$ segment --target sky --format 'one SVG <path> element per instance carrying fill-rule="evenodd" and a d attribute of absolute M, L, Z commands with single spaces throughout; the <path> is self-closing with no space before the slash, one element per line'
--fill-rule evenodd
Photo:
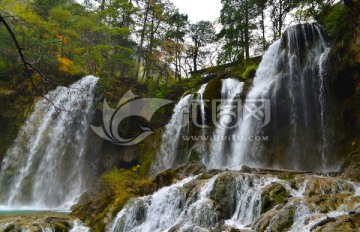
<path fill-rule="evenodd" d="M 194 23 L 203 20 L 208 20 L 213 21 L 220 17 L 221 4 L 221 0 L 169 0 L 174 3 L 175 6 L 179 8 L 180 13 L 183 13 L 188 15 L 191 22 Z"/>

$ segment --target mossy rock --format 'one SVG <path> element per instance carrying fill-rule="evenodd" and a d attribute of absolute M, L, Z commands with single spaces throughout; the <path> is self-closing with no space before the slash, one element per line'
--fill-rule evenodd
<path fill-rule="evenodd" d="M 282 185 L 278 183 L 274 183 L 265 189 L 262 194 L 261 199 L 261 213 L 265 213 L 273 208 L 277 205 L 282 204 L 289 198 L 289 194 L 285 187 Z"/>
<path fill-rule="evenodd" d="M 339 217 L 332 220 L 328 220 L 328 222 L 316 228 L 314 228 L 313 232 L 331 232 L 335 231 L 352 232 L 358 232 L 360 227 L 360 214 L 353 214 L 355 215 L 343 216 Z"/>
<path fill-rule="evenodd" d="M 4 230 L 4 232 L 10 232 L 15 230 L 15 224 L 9 224 Z"/>
<path fill-rule="evenodd" d="M 278 211 L 274 218 L 272 218 L 270 225 L 269 231 L 274 232 L 284 232 L 289 230 L 292 226 L 294 222 L 294 220 L 296 209 L 296 205 L 290 205 L 286 207 L 284 207 Z"/>
<path fill-rule="evenodd" d="M 72 211 L 71 215 L 85 222 L 92 228 L 92 231 L 104 231 L 106 227 L 106 222 L 113 220 L 113 218 L 124 206 L 130 199 L 152 194 L 156 189 L 156 185 L 152 179 L 148 179 L 141 176 L 135 171 L 123 169 L 116 169 L 116 168 L 100 177 L 96 183 L 96 185 L 88 194 L 91 198 L 90 200 L 84 197 L 86 203 L 77 205 Z"/>
<path fill-rule="evenodd" d="M 237 195 L 236 186 L 236 180 L 234 175 L 230 172 L 228 172 L 221 174 L 215 181 L 213 189 L 210 194 L 210 198 L 214 200 L 219 206 L 218 210 L 219 220 L 223 220 L 231 218 L 234 213 L 236 209 L 236 193 Z"/>
<path fill-rule="evenodd" d="M 212 108 L 212 104 L 211 102 L 212 100 L 221 99 L 222 81 L 220 78 L 217 78 L 209 82 L 205 89 L 203 96 L 203 98 L 209 101 L 210 102 L 207 102 L 205 106 L 207 110 L 211 110 Z"/>
<path fill-rule="evenodd" d="M 342 166 L 341 171 L 342 172 L 344 177 L 356 181 L 360 181 L 360 145 L 359 147 L 355 149 L 347 155 L 347 157 L 345 160 L 345 161 Z"/>
<path fill-rule="evenodd" d="M 159 189 L 168 186 L 172 184 L 178 180 L 179 178 L 178 174 L 173 170 L 170 169 L 163 172 L 162 172 L 155 177 L 154 182 L 156 185 L 157 189 Z"/>
<path fill-rule="evenodd" d="M 304 195 L 311 197 L 311 196 L 325 194 L 332 194 L 341 193 L 343 194 L 348 193 L 352 193 L 355 191 L 352 185 L 344 181 L 338 179 L 322 178 L 318 177 L 320 178 L 312 178 L 308 180 L 305 190 Z"/>
<path fill-rule="evenodd" d="M 200 161 L 201 154 L 195 149 L 192 149 L 190 153 L 189 161 Z"/>
<path fill-rule="evenodd" d="M 247 79 L 254 78 L 259 65 L 260 64 L 254 63 L 252 63 L 247 66 L 245 70 L 242 74 L 242 78 Z"/>
<path fill-rule="evenodd" d="M 192 161 L 175 169 L 173 170 L 182 178 L 201 174 L 207 171 L 205 165 L 200 162 L 196 161 Z"/>

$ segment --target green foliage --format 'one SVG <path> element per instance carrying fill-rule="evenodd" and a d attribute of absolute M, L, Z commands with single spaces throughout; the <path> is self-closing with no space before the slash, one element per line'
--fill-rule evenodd
<path fill-rule="evenodd" d="M 336 39 L 342 37 L 340 38 L 344 39 L 344 34 L 347 35 L 352 34 L 352 31 L 348 31 L 350 19 L 350 14 L 348 9 L 345 5 L 341 4 L 338 4 L 331 8 L 331 9 L 329 13 L 325 16 L 324 23 L 324 27 L 327 32 L 331 37 Z"/>
<path fill-rule="evenodd" d="M 258 64 L 254 63 L 252 63 L 247 66 L 246 65 L 245 71 L 241 74 L 243 75 L 241 75 L 243 79 L 245 79 L 254 78 L 255 76 L 256 71 L 258 67 Z"/>
<path fill-rule="evenodd" d="M 102 176 L 98 182 L 100 193 L 97 197 L 86 202 L 82 205 L 77 206 L 74 210 L 72 214 L 85 222 L 92 227 L 93 231 L 103 231 L 105 226 L 104 220 L 109 214 L 113 217 L 122 209 L 129 199 L 151 194 L 156 190 L 156 186 L 151 179 L 146 179 L 138 175 L 136 171 L 115 168 Z"/>

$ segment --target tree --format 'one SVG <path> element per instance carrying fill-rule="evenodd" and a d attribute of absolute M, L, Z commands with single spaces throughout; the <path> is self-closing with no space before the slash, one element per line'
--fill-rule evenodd
<path fill-rule="evenodd" d="M 292 10 L 295 8 L 299 1 L 295 0 L 270 0 L 271 9 L 270 13 L 270 17 L 272 22 L 273 35 L 274 39 L 275 40 L 281 37 L 282 34 L 284 29 L 285 20 L 287 16 L 290 12 Z"/>
<path fill-rule="evenodd" d="M 184 39 L 187 32 L 188 20 L 188 16 L 184 14 L 182 14 L 177 11 L 176 12 L 170 15 L 167 22 L 170 27 L 169 28 L 166 34 L 167 39 L 173 40 L 174 41 L 173 45 L 175 62 L 175 74 L 178 79 L 181 80 L 181 51 L 182 53 Z"/>
<path fill-rule="evenodd" d="M 219 57 L 219 62 L 233 62 L 244 58 L 248 59 L 250 56 L 250 48 L 252 44 L 253 38 L 253 32 L 256 28 L 256 19 L 259 12 L 256 8 L 256 0 L 223 0 L 222 3 L 223 5 L 221 11 L 220 18 L 220 22 L 223 26 L 222 29 L 218 35 L 218 39 L 223 39 L 225 43 L 222 51 Z"/>
<path fill-rule="evenodd" d="M 32 4 L 33 8 L 35 12 L 36 13 L 45 18 L 49 16 L 49 10 L 58 6 L 63 5 L 70 2 L 68 1 L 70 0 L 55 0 L 57 1 L 51 0 L 34 0 Z"/>
<path fill-rule="evenodd" d="M 266 35 L 265 20 L 265 12 L 267 5 L 267 1 L 269 0 L 259 0 L 256 2 L 257 6 L 258 13 L 261 17 L 260 18 L 260 23 L 262 38 L 262 49 L 264 53 L 267 49 L 267 43 L 265 33 Z"/>
<path fill-rule="evenodd" d="M 191 47 L 191 56 L 193 61 L 193 65 L 194 71 L 197 71 L 199 55 L 200 51 L 200 49 L 213 42 L 215 38 L 214 35 L 215 29 L 213 24 L 209 21 L 198 21 L 200 22 L 190 25 L 190 36 L 193 42 L 193 44 Z"/>
<path fill-rule="evenodd" d="M 299 23 L 308 22 L 306 21 L 314 20 L 318 21 L 322 19 L 324 15 L 325 15 L 329 12 L 336 0 L 301 0 L 298 5 L 298 8 L 294 15 L 296 21 Z"/>

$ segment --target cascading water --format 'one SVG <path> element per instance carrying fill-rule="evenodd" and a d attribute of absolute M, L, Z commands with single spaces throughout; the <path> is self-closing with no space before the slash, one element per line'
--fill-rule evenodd
<path fill-rule="evenodd" d="M 172 167 L 178 163 L 182 163 L 177 159 L 181 159 L 183 157 L 178 157 L 178 151 L 182 133 L 184 129 L 189 123 L 189 110 L 191 102 L 192 95 L 189 94 L 182 98 L 179 102 L 174 108 L 172 118 L 171 116 L 170 122 L 166 125 L 165 130 L 162 137 L 161 147 L 157 154 L 156 159 L 153 164 L 151 168 L 151 173 L 156 174 L 162 171 Z"/>
<path fill-rule="evenodd" d="M 257 71 L 253 86 L 247 96 L 247 101 L 254 101 L 267 100 L 271 102 L 271 122 L 266 126 L 261 128 L 262 122 L 253 117 L 243 120 L 238 129 L 236 135 L 243 138 L 251 138 L 251 136 L 268 136 L 268 141 L 252 141 L 248 139 L 232 144 L 232 163 L 243 165 L 276 167 L 294 169 L 326 171 L 328 164 L 325 154 L 329 155 L 330 149 L 327 142 L 327 136 L 331 136 L 331 128 L 328 123 L 330 119 L 328 110 L 329 96 L 327 88 L 329 82 L 325 79 L 327 58 L 330 50 L 329 45 L 324 38 L 322 29 L 315 24 L 306 24 L 290 27 L 279 41 L 275 42 L 266 53 Z"/>
<path fill-rule="evenodd" d="M 206 115 L 206 103 L 204 97 L 204 93 L 206 88 L 208 84 L 203 84 L 197 92 L 197 101 L 193 103 L 192 107 L 196 107 L 197 109 L 192 115 L 192 117 L 197 117 L 196 123 L 198 124 L 195 126 L 201 129 L 201 133 L 200 135 L 201 139 L 195 146 L 191 148 L 190 153 L 194 150 L 199 154 L 207 154 L 208 149 L 208 145 L 205 138 L 208 132 L 208 129 Z M 201 157 L 201 160 L 204 164 L 208 159 L 208 157 L 205 155 Z M 189 154 L 189 158 L 190 156 L 192 154 Z M 194 113 L 197 114 L 194 116 Z M 200 119 L 199 121 L 199 117 L 200 115 Z"/>
<path fill-rule="evenodd" d="M 215 130 L 214 138 L 209 151 L 207 141 L 202 139 L 207 137 L 207 130 L 205 125 L 206 119 L 205 101 L 203 97 L 207 84 L 201 86 L 197 93 L 200 97 L 199 100 L 195 106 L 199 106 L 199 114 L 201 123 L 197 123 L 201 130 L 201 138 L 192 149 L 194 149 L 201 154 L 200 160 L 208 167 L 217 168 L 222 168 L 229 164 L 229 160 L 224 159 L 221 152 L 224 152 L 225 142 L 223 138 L 230 132 L 227 126 L 231 124 L 233 120 L 238 118 L 233 118 L 234 111 L 241 110 L 236 107 L 234 109 L 234 101 L 242 91 L 244 83 L 233 79 L 222 80 L 221 100 L 218 124 L 221 125 Z M 185 135 L 182 132 L 188 121 L 184 123 L 184 118 L 189 114 L 192 95 L 184 96 L 175 107 L 171 120 L 165 127 L 165 131 L 163 135 L 161 147 L 156 159 L 152 167 L 151 173 L 154 175 L 162 171 L 176 166 L 188 162 L 189 155 L 179 151 L 179 145 L 182 140 L 181 135 Z"/>
<path fill-rule="evenodd" d="M 217 127 L 214 133 L 213 140 L 211 146 L 209 162 L 207 164 L 205 161 L 206 166 L 212 168 L 224 168 L 232 165 L 229 162 L 228 157 L 223 155 L 225 152 L 224 148 L 226 141 L 225 137 L 229 131 L 229 127 L 233 120 L 242 120 L 236 117 L 232 117 L 233 114 L 241 110 L 237 108 L 240 106 L 234 105 L 235 98 L 242 92 L 244 84 L 243 82 L 240 82 L 234 79 L 226 79 L 222 80 L 221 101 L 219 109 L 220 109 L 218 117 Z M 238 116 L 241 115 L 237 113 Z"/>
<path fill-rule="evenodd" d="M 98 80 L 95 76 L 87 76 L 68 87 L 59 87 L 45 95 L 53 104 L 49 103 L 44 99 L 37 102 L 32 113 L 22 127 L 18 136 L 4 158 L 0 175 L 0 205 L 10 209 L 20 208 L 51 209 L 56 208 L 67 209 L 85 189 L 89 183 L 94 178 L 92 169 L 87 159 L 88 154 L 87 145 L 92 108 L 94 101 L 95 88 Z"/>
<path fill-rule="evenodd" d="M 207 86 L 207 84 L 205 84 L 201 86 L 197 93 L 198 93 L 200 97 L 199 101 L 200 109 L 201 122 L 203 127 L 202 128 L 202 135 L 206 134 L 205 133 L 204 130 L 205 132 L 206 115 L 205 108 L 205 102 L 203 96 L 204 93 Z"/>
<path fill-rule="evenodd" d="M 289 228 L 284 231 L 310 231 L 316 223 L 329 217 L 335 217 L 348 214 L 351 210 L 360 211 L 359 185 L 350 181 L 334 178 L 327 178 L 319 176 L 300 175 L 290 180 L 283 180 L 271 175 L 248 174 L 240 172 L 230 171 L 212 176 L 210 179 L 203 180 L 203 176 L 189 177 L 173 185 L 161 189 L 152 195 L 134 199 L 127 203 L 114 220 L 110 231 L 115 232 L 192 231 L 232 231 L 231 228 L 259 231 L 279 231 L 279 228 Z M 332 211 L 325 213 L 321 212 L 323 206 L 312 203 L 313 193 L 320 197 L 339 197 L 339 202 L 334 203 Z M 291 214 L 291 222 L 286 222 L 286 217 Z"/>
<path fill-rule="evenodd" d="M 172 226 L 181 214 L 186 198 L 186 192 L 182 189 L 183 185 L 192 181 L 195 177 L 189 177 L 171 186 L 163 188 L 151 196 L 135 199 L 131 201 L 125 206 L 123 210 L 119 212 L 113 224 L 111 231 L 128 231 L 151 232 L 162 231 Z"/>
<path fill-rule="evenodd" d="M 218 125 L 215 130 L 207 130 L 206 137 L 203 130 L 201 135 L 206 138 L 213 137 L 211 141 L 194 143 L 193 147 L 197 152 L 201 162 L 205 164 L 207 168 L 228 168 L 237 169 L 244 165 L 259 167 L 285 168 L 298 170 L 321 171 L 336 171 L 336 165 L 327 157 L 333 157 L 333 149 L 330 142 L 333 134 L 331 111 L 329 106 L 331 102 L 327 64 L 330 48 L 325 35 L 321 27 L 315 24 L 303 24 L 288 28 L 281 39 L 275 42 L 264 55 L 256 74 L 253 84 L 243 103 L 244 108 L 238 109 L 238 127 L 234 129 L 223 129 L 228 123 L 233 103 L 226 100 L 234 100 L 242 91 L 243 83 L 232 79 L 225 79 L 222 83 L 222 102 L 219 108 Z M 186 158 L 180 159 L 175 151 L 178 147 L 180 137 L 182 112 L 179 107 L 191 98 L 183 98 L 175 109 L 173 117 L 169 124 L 167 125 L 158 159 L 163 161 L 159 168 L 152 174 L 187 162 Z M 201 104 L 200 113 L 202 119 L 209 117 L 203 109 L 205 105 Z M 223 138 L 237 138 L 232 142 Z M 199 93 L 207 87 L 202 86 Z M 208 149 L 198 149 L 203 146 Z M 261 138 L 257 140 L 253 138 Z"/>

